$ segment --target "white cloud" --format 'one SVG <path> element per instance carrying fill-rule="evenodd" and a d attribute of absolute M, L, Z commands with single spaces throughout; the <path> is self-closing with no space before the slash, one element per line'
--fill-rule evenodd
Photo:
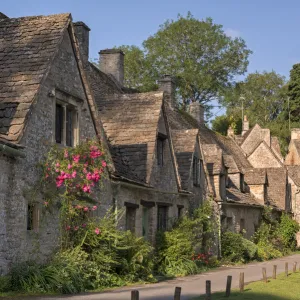
<path fill-rule="evenodd" d="M 225 34 L 230 37 L 232 38 L 236 38 L 241 36 L 241 32 L 237 30 L 231 28 L 227 28 L 226 30 L 225 28 Z"/>

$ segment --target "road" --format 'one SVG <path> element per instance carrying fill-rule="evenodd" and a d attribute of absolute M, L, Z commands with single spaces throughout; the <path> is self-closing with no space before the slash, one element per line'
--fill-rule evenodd
<path fill-rule="evenodd" d="M 102 293 L 86 294 L 62 296 L 50 297 L 45 297 L 31 298 L 37 300 L 53 300 L 57 299 L 72 300 L 130 300 L 131 291 L 135 289 L 139 290 L 140 296 L 140 300 L 173 300 L 175 287 L 178 286 L 182 288 L 182 295 L 181 299 L 185 300 L 194 298 L 205 293 L 205 280 L 211 280 L 212 292 L 225 290 L 227 276 L 232 274 L 232 287 L 237 289 L 239 282 L 239 273 L 244 271 L 245 281 L 246 283 L 261 280 L 262 276 L 262 267 L 267 267 L 267 277 L 272 277 L 273 264 L 277 264 L 277 274 L 281 273 L 285 271 L 285 262 L 289 262 L 289 271 L 292 273 L 293 263 L 297 261 L 299 269 L 300 263 L 300 254 L 296 254 L 267 262 L 257 263 L 251 263 L 246 265 L 231 267 L 222 267 L 215 270 L 197 275 L 179 278 L 154 284 L 140 285 L 121 288 Z"/>

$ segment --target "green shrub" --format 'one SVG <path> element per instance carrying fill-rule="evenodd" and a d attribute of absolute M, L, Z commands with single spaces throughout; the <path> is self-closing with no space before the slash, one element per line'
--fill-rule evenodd
<path fill-rule="evenodd" d="M 193 215 L 191 217 L 187 216 L 183 217 L 173 226 L 172 230 L 165 232 L 158 232 L 156 240 L 156 266 L 155 270 L 160 274 L 171 276 L 186 275 L 198 273 L 205 264 L 200 260 L 195 259 L 195 254 L 208 253 L 213 245 L 214 241 L 214 234 L 216 227 L 216 223 L 213 217 L 213 209 L 210 201 L 206 201 L 206 203 L 200 208 L 194 211 Z M 207 266 L 211 261 L 214 265 L 217 261 L 207 259 Z"/>
<path fill-rule="evenodd" d="M 221 244 L 222 256 L 223 258 L 232 262 L 244 262 L 255 259 L 257 255 L 258 247 L 252 242 L 246 239 L 240 234 L 232 232 L 226 232 L 222 234 Z"/>
<path fill-rule="evenodd" d="M 9 276 L 0 276 L 0 293 L 7 292 L 11 290 L 12 289 L 11 282 L 11 277 Z"/>

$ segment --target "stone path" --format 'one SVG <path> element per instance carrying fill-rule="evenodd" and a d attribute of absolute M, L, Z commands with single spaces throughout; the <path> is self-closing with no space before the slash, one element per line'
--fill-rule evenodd
<path fill-rule="evenodd" d="M 247 265 L 232 267 L 224 267 L 208 272 L 197 275 L 180 278 L 173 280 L 166 281 L 155 284 L 131 286 L 100 293 L 50 297 L 45 297 L 31 298 L 37 300 L 53 300 L 57 299 L 72 300 L 130 300 L 131 290 L 138 289 L 140 293 L 140 300 L 173 300 L 175 287 L 179 285 L 182 289 L 182 295 L 181 299 L 185 300 L 194 298 L 204 293 L 205 291 L 205 280 L 211 280 L 212 292 L 225 290 L 227 275 L 232 275 L 232 288 L 238 288 L 239 273 L 244 271 L 245 277 L 245 282 L 249 282 L 261 280 L 262 276 L 262 267 L 267 267 L 267 277 L 272 277 L 272 267 L 275 263 L 277 266 L 277 274 L 284 272 L 285 268 L 285 262 L 289 262 L 289 270 L 291 273 L 294 261 L 298 263 L 297 269 L 299 269 L 300 261 L 300 254 L 296 254 L 291 256 L 286 257 L 266 262 L 258 263 L 252 263 Z"/>

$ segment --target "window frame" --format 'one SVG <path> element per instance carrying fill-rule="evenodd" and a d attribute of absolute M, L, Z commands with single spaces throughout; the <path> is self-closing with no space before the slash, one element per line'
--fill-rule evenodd
<path fill-rule="evenodd" d="M 27 231 L 37 231 L 39 228 L 40 216 L 40 212 L 39 207 L 37 203 L 28 203 L 27 208 L 27 214 L 26 223 Z"/>
<path fill-rule="evenodd" d="M 60 91 L 56 90 L 54 99 L 53 104 L 54 117 L 53 124 L 53 142 L 63 147 L 76 147 L 79 143 L 79 127 L 80 113 L 80 109 L 83 104 L 83 100 L 77 98 L 65 92 Z M 62 111 L 61 130 L 61 140 L 62 141 L 58 142 L 57 135 L 58 131 L 57 130 L 57 108 L 58 106 L 62 107 L 63 113 Z M 71 120 L 72 126 L 71 131 L 70 128 L 68 134 L 68 127 Z M 72 134 L 69 133 L 72 132 Z"/>
<path fill-rule="evenodd" d="M 193 172 L 193 185 L 196 186 L 200 186 L 201 174 L 201 161 L 195 154 L 193 157 L 192 174 Z"/>
<path fill-rule="evenodd" d="M 158 205 L 157 208 L 157 231 L 163 231 L 163 232 L 167 230 L 168 228 L 168 217 L 169 207 L 167 206 L 162 205 Z M 159 213 L 162 212 L 163 214 Z M 162 219 L 161 217 L 162 215 Z"/>

